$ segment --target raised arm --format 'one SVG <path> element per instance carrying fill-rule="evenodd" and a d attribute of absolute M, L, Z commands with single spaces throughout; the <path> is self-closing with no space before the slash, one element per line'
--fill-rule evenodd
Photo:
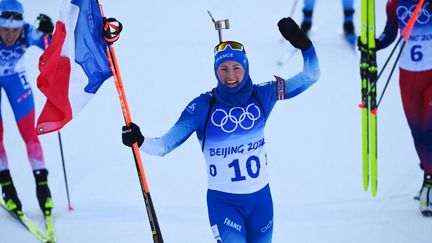
<path fill-rule="evenodd" d="M 36 45 L 40 47 L 42 50 L 46 49 L 45 42 L 44 37 L 45 39 L 45 34 L 48 38 L 48 44 L 51 43 L 51 39 L 54 28 L 51 18 L 44 14 L 40 14 L 37 18 L 39 22 L 39 24 L 37 28 L 29 24 L 26 24 L 25 27 L 27 35 L 26 36 L 26 42 L 28 46 Z"/>
<path fill-rule="evenodd" d="M 284 99 L 288 99 L 293 97 L 299 94 L 305 90 L 318 80 L 320 73 L 319 64 L 318 60 L 313 44 L 307 36 L 298 26 L 291 18 L 283 18 L 278 22 L 278 26 L 280 31 L 284 38 L 290 42 L 294 47 L 299 48 L 302 52 L 304 62 L 303 65 L 303 70 L 299 73 L 288 79 L 284 81 L 285 93 Z"/>
<path fill-rule="evenodd" d="M 317 55 L 312 44 L 308 50 L 302 52 L 304 62 L 303 65 L 303 70 L 297 74 L 285 80 L 285 100 L 296 96 L 301 93 L 308 88 L 318 80 L 320 73 L 319 65 Z"/>
<path fill-rule="evenodd" d="M 276 76 L 276 81 L 271 81 L 264 83 L 255 86 L 254 92 L 261 102 L 266 118 L 267 119 L 277 101 L 291 98 L 301 93 L 308 88 L 318 80 L 320 73 L 318 59 L 313 45 L 309 38 L 305 34 L 291 18 L 283 18 L 278 23 L 279 30 L 286 40 L 287 40 L 295 47 L 301 50 L 303 57 L 303 70 L 290 78 L 285 80 Z"/>

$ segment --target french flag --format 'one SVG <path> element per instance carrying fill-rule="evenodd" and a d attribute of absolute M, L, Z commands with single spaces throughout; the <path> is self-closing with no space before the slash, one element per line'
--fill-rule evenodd
<path fill-rule="evenodd" d="M 60 11 L 60 17 L 56 24 L 55 32 L 50 45 L 41 56 L 39 60 L 39 67 L 40 73 L 37 79 L 37 86 L 47 98 L 47 100 L 38 119 L 36 129 L 38 134 L 43 134 L 58 130 L 68 123 L 88 102 L 94 95 L 105 80 L 112 76 L 110 66 L 106 55 L 107 45 L 102 34 L 102 15 L 97 0 L 65 0 Z"/>

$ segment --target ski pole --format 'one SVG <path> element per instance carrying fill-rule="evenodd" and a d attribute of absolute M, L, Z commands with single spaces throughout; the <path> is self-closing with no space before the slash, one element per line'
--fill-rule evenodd
<path fill-rule="evenodd" d="M 378 109 L 379 106 L 385 93 L 392 76 L 398 61 L 399 60 L 406 43 L 407 42 L 403 42 L 403 43 L 396 59 L 394 63 L 388 78 L 386 82 L 382 92 L 379 99 L 376 109 Z"/>
<path fill-rule="evenodd" d="M 412 16 L 410 18 L 402 32 L 401 35 L 404 36 L 404 41 L 407 42 L 411 34 L 412 30 L 414 26 L 421 8 L 423 7 L 424 1 L 425 0 L 419 0 L 415 9 Z"/>
<path fill-rule="evenodd" d="M 73 211 L 74 209 L 71 204 L 70 197 L 70 195 L 68 185 L 68 181 L 66 171 L 64 155 L 63 151 L 62 140 L 60 131 L 58 131 L 58 137 L 60 149 L 61 155 L 62 165 L 64 178 L 66 191 L 68 204 L 68 209 L 69 211 Z"/>
<path fill-rule="evenodd" d="M 289 17 L 292 17 L 295 11 L 298 4 L 298 0 L 295 0 L 293 4 L 290 12 Z"/>
<path fill-rule="evenodd" d="M 399 44 L 402 39 L 402 36 L 400 36 L 397 42 L 391 52 L 389 56 L 386 61 L 377 77 L 377 81 L 378 81 L 380 77 L 383 73 L 392 57 Z"/>
<path fill-rule="evenodd" d="M 289 14 L 288 17 L 293 17 L 295 11 L 299 1 L 297 0 L 295 0 L 292 6 Z M 279 43 L 281 44 L 285 43 L 286 40 L 283 37 L 279 39 Z M 280 62 L 277 63 L 283 63 L 284 59 L 289 59 L 286 57 L 285 56 L 290 56 L 286 54 L 282 57 Z M 295 53 L 294 51 L 293 55 Z M 295 50 L 297 50 L 296 48 Z"/>
<path fill-rule="evenodd" d="M 108 46 L 107 55 L 118 94 L 125 122 L 125 124 L 129 127 L 132 121 L 121 76 L 113 43 L 117 40 L 122 29 L 122 25 L 114 18 L 105 18 L 103 12 L 102 5 L 99 4 L 101 10 L 102 16 L 106 22 L 103 31 L 105 39 Z M 132 150 L 143 195 L 151 229 L 154 243 L 163 243 L 162 233 L 161 232 L 154 207 L 145 175 L 139 150 L 138 143 L 133 143 Z M 118 24 L 118 26 L 113 24 L 114 22 Z M 111 28 L 115 30 L 111 33 Z"/>
<path fill-rule="evenodd" d="M 68 185 L 68 181 L 66 173 L 65 161 L 64 156 L 62 142 L 60 129 L 57 133 L 58 135 L 59 145 L 61 157 L 63 172 L 65 184 L 67 198 L 68 204 L 68 209 L 69 211 L 73 211 L 74 210 L 71 204 L 70 197 L 70 195 Z M 48 48 L 49 44 L 49 42 L 47 34 L 44 34 L 44 44 L 45 50 Z M 39 18 L 40 18 L 44 17 L 40 15 Z"/>

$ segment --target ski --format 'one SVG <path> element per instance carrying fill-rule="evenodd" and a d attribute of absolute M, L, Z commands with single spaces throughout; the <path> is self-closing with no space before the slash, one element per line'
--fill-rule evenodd
<path fill-rule="evenodd" d="M 377 106 L 376 93 L 377 65 L 376 60 L 375 37 L 375 0 L 362 0 L 361 5 L 361 24 L 360 47 L 360 51 L 361 55 L 360 60 L 361 90 L 361 102 L 360 106 L 361 110 L 362 132 L 362 164 L 363 186 L 366 192 L 371 185 L 371 192 L 373 196 L 376 196 L 377 188 L 377 117 L 376 110 Z"/>
<path fill-rule="evenodd" d="M 369 156 L 370 168 L 370 174 L 371 193 L 375 198 L 377 191 L 377 177 L 378 173 L 377 168 L 378 161 L 377 160 L 377 100 L 377 85 L 376 87 L 377 79 L 377 70 L 378 72 L 376 57 L 375 29 L 375 0 L 368 0 L 368 10 L 367 12 L 368 16 L 368 20 L 367 24 L 368 28 L 368 42 L 367 40 L 369 56 L 368 60 L 369 64 L 368 69 L 369 93 L 369 134 L 370 152 Z"/>
<path fill-rule="evenodd" d="M 360 65 L 361 87 L 361 103 L 359 106 L 361 109 L 362 133 L 362 169 L 363 187 L 366 192 L 369 187 L 369 119 L 368 106 L 369 101 L 368 94 L 369 86 L 367 73 L 368 67 L 368 59 L 367 36 L 368 32 L 367 19 L 367 8 L 368 0 L 361 0 L 361 22 L 360 45 Z"/>
<path fill-rule="evenodd" d="M 0 207 L 7 211 L 10 215 L 14 218 L 22 225 L 36 238 L 40 241 L 43 242 L 48 242 L 45 236 L 42 231 L 37 228 L 37 227 L 23 212 L 19 211 L 16 213 L 8 210 L 6 205 L 3 199 L 0 199 Z"/>
<path fill-rule="evenodd" d="M 55 243 L 56 241 L 56 235 L 55 231 L 54 218 L 51 210 L 47 210 L 44 216 L 46 229 L 47 237 L 46 235 L 47 241 L 47 242 L 51 243 Z"/>

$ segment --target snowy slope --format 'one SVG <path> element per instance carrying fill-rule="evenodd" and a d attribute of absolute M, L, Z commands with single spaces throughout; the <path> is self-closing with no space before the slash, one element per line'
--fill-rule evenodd
<path fill-rule="evenodd" d="M 316 30 L 312 36 L 320 61 L 322 73 L 319 82 L 303 94 L 291 100 L 279 103 L 274 109 L 266 130 L 273 197 L 275 210 L 274 242 L 317 242 L 332 243 L 345 242 L 362 243 L 366 242 L 425 243 L 431 240 L 432 220 L 423 218 L 418 211 L 418 202 L 411 199 L 420 188 L 422 176 L 408 127 L 402 109 L 396 75 L 393 79 L 381 106 L 379 116 L 379 190 L 376 198 L 363 191 L 361 177 L 360 110 L 356 107 L 360 100 L 359 59 L 344 42 L 341 35 L 342 19 L 341 1 L 318 1 L 314 15 Z M 213 47 L 218 41 L 217 34 L 207 13 L 209 9 L 217 19 L 230 18 L 231 28 L 223 33 L 224 39 L 235 39 L 245 44 L 249 59 L 252 79 L 257 83 L 271 80 L 275 74 L 286 78 L 301 70 L 301 58 L 299 53 L 282 68 L 275 63 L 289 46 L 278 44 L 279 37 L 276 22 L 288 14 L 294 1 L 231 1 L 227 0 L 211 1 L 186 0 L 182 1 L 102 1 L 106 15 L 118 18 L 125 25 L 121 37 L 115 45 L 133 119 L 147 136 L 159 136 L 170 128 L 190 100 L 215 86 L 213 66 Z M 76 211 L 68 212 L 61 161 L 56 133 L 40 136 L 50 174 L 49 180 L 56 206 L 55 211 L 58 242 L 152 242 L 147 216 L 131 151 L 122 145 L 120 132 L 123 119 L 113 81 L 109 79 L 85 109 L 61 131 L 63 142 L 72 203 Z M 206 170 L 197 140 L 194 134 L 184 145 L 163 158 L 153 157 L 143 154 L 144 167 L 165 242 L 193 243 L 214 241 L 208 224 L 206 204 Z M 35 197 L 33 177 L 27 161 L 24 144 L 20 139 L 9 104 L 3 92 L 2 113 L 5 128 L 4 139 L 12 174 L 26 213 L 42 227 L 41 214 Z M 0 243 L 37 242 L 25 230 L 5 213 L 0 211 Z M 26 21 L 33 22 L 40 11 L 56 18 L 61 0 L 23 0 Z M 37 113 L 41 110 L 45 100 L 36 87 L 37 67 L 36 63 L 41 51 L 33 47 L 27 54 L 28 76 L 33 82 Z M 384 0 L 377 0 L 377 32 L 381 31 L 385 23 Z M 379 64 L 382 64 L 389 51 L 379 52 Z M 297 21 L 301 20 L 301 2 L 294 17 Z M 357 11 L 355 18 L 358 30 L 359 15 Z"/>

